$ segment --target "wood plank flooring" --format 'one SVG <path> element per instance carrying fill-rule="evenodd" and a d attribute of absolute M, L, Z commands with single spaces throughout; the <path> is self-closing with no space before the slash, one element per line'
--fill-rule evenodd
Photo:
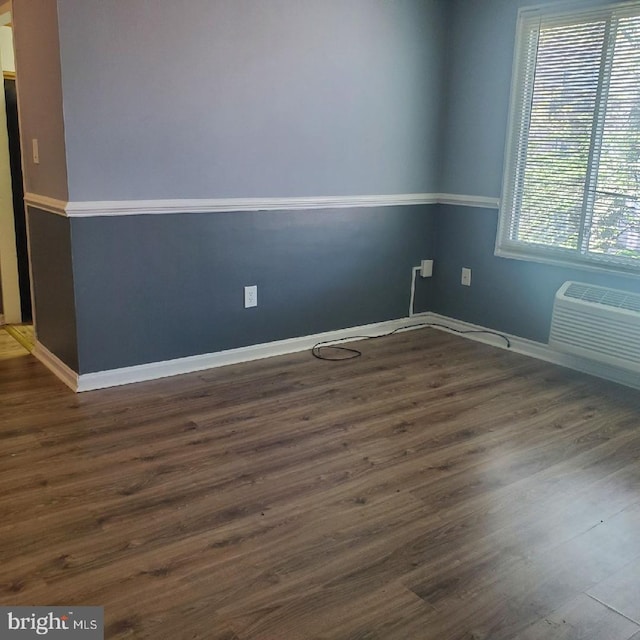
<path fill-rule="evenodd" d="M 640 639 L 640 392 L 427 328 L 361 344 L 363 357 L 345 362 L 321 362 L 303 353 L 114 389 L 74 395 L 0 330 L 0 604 L 104 605 L 107 638 L 246 640 L 436 640 Z"/>
<path fill-rule="evenodd" d="M 33 324 L 22 324 L 6 325 L 2 328 L 29 352 L 32 352 L 35 346 L 35 341 L 36 341 L 34 328 Z"/>

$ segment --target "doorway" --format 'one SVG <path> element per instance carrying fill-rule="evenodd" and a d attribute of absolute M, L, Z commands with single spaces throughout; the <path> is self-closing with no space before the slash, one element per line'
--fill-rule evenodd
<path fill-rule="evenodd" d="M 10 2 L 0 0 L 0 68 L 2 72 L 2 83 L 0 87 L 0 301 L 0 323 L 15 324 L 32 322 L 33 316 L 28 245 L 28 236 L 23 195 L 22 163 L 21 159 L 16 84 L 16 79 Z"/>
<path fill-rule="evenodd" d="M 31 294 L 28 247 L 24 198 L 19 126 L 16 84 L 15 78 L 4 77 L 7 129 L 9 144 L 9 153 L 12 189 L 18 274 L 18 280 L 20 296 L 20 308 L 23 323 L 29 323 L 32 319 Z"/>

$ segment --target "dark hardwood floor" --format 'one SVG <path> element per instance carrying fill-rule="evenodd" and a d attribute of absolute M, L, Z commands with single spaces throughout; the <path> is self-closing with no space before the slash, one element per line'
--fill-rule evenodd
<path fill-rule="evenodd" d="M 640 393 L 436 330 L 426 329 L 362 343 L 363 358 L 344 362 L 321 362 L 303 353 L 125 387 L 74 395 L 0 330 L 0 604 L 104 605 L 108 638 L 247 640 L 427 640 L 536 639 L 640 640 Z"/>

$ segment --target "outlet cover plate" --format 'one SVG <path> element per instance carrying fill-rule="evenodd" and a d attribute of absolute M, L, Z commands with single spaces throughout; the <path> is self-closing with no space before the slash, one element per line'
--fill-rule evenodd
<path fill-rule="evenodd" d="M 433 260 L 429 259 L 424 259 L 426 260 L 421 260 L 421 264 L 420 275 L 423 278 L 432 277 L 433 273 Z"/>
<path fill-rule="evenodd" d="M 244 286 L 244 307 L 247 308 L 258 307 L 257 292 L 257 285 L 252 285 L 250 286 Z"/>

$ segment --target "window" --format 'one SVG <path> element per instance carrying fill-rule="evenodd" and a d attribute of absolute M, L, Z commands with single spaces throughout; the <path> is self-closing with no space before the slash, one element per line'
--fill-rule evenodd
<path fill-rule="evenodd" d="M 558 14 L 544 9 L 524 10 L 520 13 L 514 67 L 510 121 L 496 253 L 502 256 L 556 263 L 606 268 L 640 274 L 640 1 L 595 10 Z"/>

